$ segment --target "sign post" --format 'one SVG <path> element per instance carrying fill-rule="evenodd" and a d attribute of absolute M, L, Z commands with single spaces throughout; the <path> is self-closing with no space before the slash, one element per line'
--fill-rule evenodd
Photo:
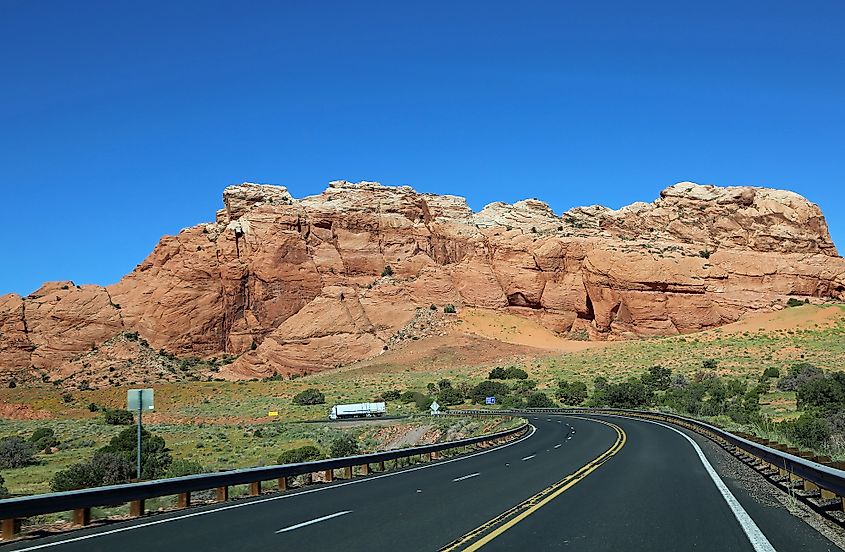
<path fill-rule="evenodd" d="M 136 469 L 137 479 L 140 480 L 142 475 L 141 450 L 142 452 L 142 414 L 144 410 L 154 411 L 154 389 L 129 389 L 127 393 L 127 410 L 132 411 L 137 410 L 138 421 L 137 422 L 137 442 Z"/>
<path fill-rule="evenodd" d="M 435 400 L 430 406 L 431 414 L 434 415 L 438 414 L 440 407 L 440 406 Z"/>

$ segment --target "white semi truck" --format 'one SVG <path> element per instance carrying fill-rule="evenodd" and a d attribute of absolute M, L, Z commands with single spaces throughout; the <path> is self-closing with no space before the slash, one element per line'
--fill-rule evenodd
<path fill-rule="evenodd" d="M 367 403 L 345 404 L 334 405 L 328 417 L 332 420 L 360 417 L 370 417 L 374 416 L 379 417 L 384 415 L 386 411 L 386 407 L 384 402 L 378 402 L 374 403 Z"/>

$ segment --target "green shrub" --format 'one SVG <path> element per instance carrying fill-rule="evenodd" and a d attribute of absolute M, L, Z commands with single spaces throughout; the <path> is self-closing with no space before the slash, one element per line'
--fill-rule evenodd
<path fill-rule="evenodd" d="M 395 390 L 390 390 L 386 391 L 381 394 L 381 399 L 384 401 L 392 401 L 399 400 L 401 396 L 401 391 L 393 389 Z"/>
<path fill-rule="evenodd" d="M 762 378 L 780 378 L 780 372 L 779 368 L 774 366 L 770 366 L 763 371 Z"/>
<path fill-rule="evenodd" d="M 142 434 L 141 460 L 142 468 L 141 477 L 152 479 L 165 476 L 172 462 L 172 457 L 163 438 L 143 429 Z M 137 441 L 137 428 L 127 428 L 111 439 L 109 444 L 98 450 L 98 454 L 103 453 L 115 454 L 126 460 L 135 470 Z"/>
<path fill-rule="evenodd" d="M 514 366 L 510 366 L 506 367 L 496 367 L 488 374 L 488 379 L 508 380 L 509 379 L 527 379 L 528 375 L 526 371 Z"/>
<path fill-rule="evenodd" d="M 715 359 L 705 359 L 702 363 L 702 369 L 712 371 L 717 369 L 718 365 L 718 361 Z"/>
<path fill-rule="evenodd" d="M 526 407 L 533 408 L 552 408 L 556 406 L 552 400 L 544 393 L 539 391 L 530 394 L 525 401 Z"/>
<path fill-rule="evenodd" d="M 845 372 L 835 372 L 827 376 L 818 377 L 802 383 L 798 387 L 796 391 L 796 400 L 798 409 L 813 409 L 827 413 L 831 413 L 845 409 Z"/>
<path fill-rule="evenodd" d="M 441 405 L 452 406 L 462 404 L 464 401 L 464 395 L 458 390 L 451 387 L 446 387 L 441 389 L 437 396 L 437 400 Z"/>
<path fill-rule="evenodd" d="M 823 445 L 830 437 L 830 428 L 827 422 L 808 413 L 804 413 L 799 418 L 782 422 L 777 425 L 787 438 L 807 448 L 813 449 L 817 449 Z"/>
<path fill-rule="evenodd" d="M 42 427 L 35 430 L 29 440 L 35 450 L 38 451 L 45 450 L 57 446 L 59 442 L 51 428 Z"/>
<path fill-rule="evenodd" d="M 564 404 L 569 405 L 578 405 L 584 402 L 588 396 L 587 387 L 584 382 L 575 382 L 559 381 L 559 387 L 556 393 L 557 398 Z"/>
<path fill-rule="evenodd" d="M 703 250 L 700 250 L 699 252 L 699 256 L 706 259 L 709 259 L 712 253 L 707 249 Z"/>
<path fill-rule="evenodd" d="M 501 401 L 510 392 L 510 388 L 506 384 L 496 381 L 486 380 L 488 381 L 482 381 L 471 389 L 469 395 L 473 402 L 484 405 L 486 397 L 496 397 L 497 401 Z"/>
<path fill-rule="evenodd" d="M 51 482 L 51 488 L 55 491 L 68 491 L 99 486 L 126 483 L 135 475 L 135 466 L 118 453 L 97 452 L 91 460 L 72 465 L 65 470 L 60 471 L 55 474 Z"/>
<path fill-rule="evenodd" d="M 452 314 L 456 313 L 456 307 L 452 304 L 446 304 L 444 307 L 444 313 L 447 313 Z"/>
<path fill-rule="evenodd" d="M 437 306 L 436 305 L 432 303 L 429 308 L 431 311 L 435 311 L 437 310 Z"/>
<path fill-rule="evenodd" d="M 288 450 L 282 453 L 277 460 L 279 464 L 290 464 L 307 462 L 324 459 L 323 453 L 316 446 L 310 445 L 303 446 Z"/>
<path fill-rule="evenodd" d="M 671 384 L 671 379 L 672 373 L 671 369 L 657 365 L 651 367 L 641 378 L 642 382 L 652 390 L 667 390 Z"/>
<path fill-rule="evenodd" d="M 0 498 L 4 498 L 9 496 L 9 494 L 8 489 L 4 486 L 5 482 L 4 478 L 0 474 Z"/>
<path fill-rule="evenodd" d="M 35 463 L 33 445 L 16 436 L 0 439 L 0 469 L 9 469 L 20 468 Z"/>
<path fill-rule="evenodd" d="M 607 406 L 617 408 L 636 408 L 652 404 L 654 400 L 654 392 L 650 389 L 638 379 L 632 379 L 626 382 L 615 384 L 609 384 L 602 390 L 597 389 L 590 402 L 590 406 Z"/>
<path fill-rule="evenodd" d="M 824 373 L 821 369 L 810 363 L 801 363 L 791 366 L 787 373 L 778 381 L 777 388 L 782 391 L 796 391 L 803 384 L 814 379 L 823 377 Z"/>
<path fill-rule="evenodd" d="M 801 300 L 796 298 L 790 297 L 787 302 L 786 305 L 788 307 L 795 307 L 810 303 L 809 302 L 809 299 Z"/>
<path fill-rule="evenodd" d="M 92 402 L 90 402 L 87 408 L 91 412 L 96 412 L 100 410 L 100 408 L 96 403 Z"/>
<path fill-rule="evenodd" d="M 106 424 L 113 425 L 132 425 L 134 422 L 134 415 L 127 410 L 114 409 L 106 408 L 104 411 L 104 420 Z"/>
<path fill-rule="evenodd" d="M 207 470 L 200 464 L 194 461 L 183 459 L 179 459 L 173 461 L 167 470 L 166 475 L 169 478 L 206 473 Z"/>
<path fill-rule="evenodd" d="M 381 274 L 382 277 L 386 277 L 393 276 L 394 272 L 391 266 L 390 265 L 386 265 L 383 270 Z"/>
<path fill-rule="evenodd" d="M 359 446 L 356 438 L 350 435 L 343 435 L 331 441 L 330 450 L 331 457 L 336 458 L 357 455 L 359 452 Z"/>
<path fill-rule="evenodd" d="M 318 390 L 313 388 L 302 391 L 293 397 L 293 403 L 299 405 L 308 405 L 325 404 L 325 395 Z"/>

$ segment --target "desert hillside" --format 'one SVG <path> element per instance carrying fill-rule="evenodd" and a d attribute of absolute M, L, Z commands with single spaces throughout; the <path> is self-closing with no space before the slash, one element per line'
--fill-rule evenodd
<path fill-rule="evenodd" d="M 836 252 L 820 209 L 796 193 L 762 188 L 705 186 L 684 182 L 664 189 L 657 200 L 613 210 L 597 206 L 577 208 L 558 216 L 543 202 L 532 199 L 511 204 L 493 203 L 474 213 L 463 198 L 419 193 L 410 188 L 338 181 L 319 195 L 296 199 L 282 186 L 243 184 L 226 188 L 215 220 L 163 238 L 148 258 L 118 283 L 107 287 L 50 282 L 28 296 L 0 296 L 0 377 L 5 381 L 84 380 L 86 386 L 99 387 L 121 382 L 120 371 L 173 381 L 180 374 L 174 363 L 189 359 L 187 372 L 201 364 L 217 376 L 233 379 L 318 371 L 381 355 L 409 340 L 449 340 L 456 332 L 473 339 L 546 350 L 578 350 L 590 342 L 684 334 L 731 324 L 750 313 L 780 310 L 790 297 L 817 303 L 845 298 L 845 262 Z M 457 314 L 442 312 L 451 305 Z"/>

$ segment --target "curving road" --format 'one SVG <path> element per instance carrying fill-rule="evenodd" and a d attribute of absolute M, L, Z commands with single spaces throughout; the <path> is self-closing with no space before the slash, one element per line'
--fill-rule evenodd
<path fill-rule="evenodd" d="M 840 550 L 820 534 L 781 508 L 761 504 L 729 479 L 724 482 L 710 466 L 705 453 L 682 431 L 646 421 L 601 416 L 579 417 L 557 415 L 530 418 L 535 430 L 528 436 L 506 446 L 457 459 L 421 465 L 411 468 L 220 505 L 181 511 L 61 535 L 0 546 L 0 551 L 25 550 L 150 552 L 168 550 L 239 551 L 296 550 L 495 550 L 758 550 Z"/>

